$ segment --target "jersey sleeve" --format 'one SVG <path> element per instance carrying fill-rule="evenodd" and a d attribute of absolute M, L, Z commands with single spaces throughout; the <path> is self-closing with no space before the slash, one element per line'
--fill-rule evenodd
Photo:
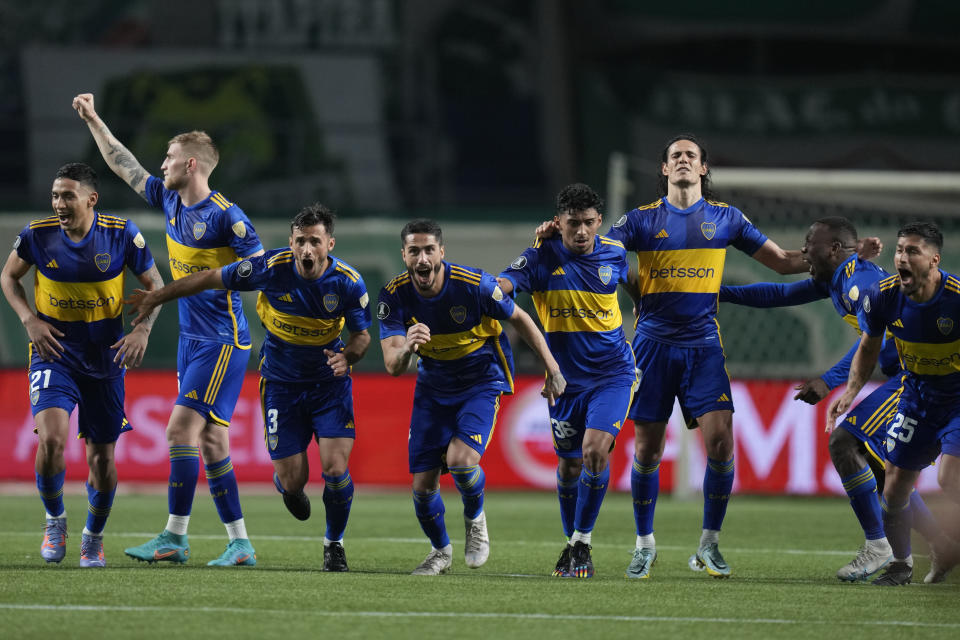
<path fill-rule="evenodd" d="M 227 211 L 224 220 L 228 228 L 224 230 L 224 237 L 229 238 L 228 243 L 239 258 L 246 258 L 263 249 L 260 239 L 254 227 L 244 212 L 234 204 Z"/>
<path fill-rule="evenodd" d="M 237 291 L 250 291 L 261 290 L 268 286 L 271 278 L 274 274 L 274 267 L 267 267 L 267 255 L 262 255 L 229 264 L 221 267 L 221 279 L 225 289 Z"/>
<path fill-rule="evenodd" d="M 833 389 L 845 383 L 849 377 L 849 373 L 853 358 L 860 344 L 859 338 L 843 357 L 825 373 L 820 378 L 827 384 L 828 388 Z"/>
<path fill-rule="evenodd" d="M 883 305 L 882 295 L 879 288 L 878 283 L 874 283 L 863 295 L 861 305 L 857 315 L 860 329 L 872 337 L 878 337 L 885 335 L 886 325 L 886 320 Z"/>
<path fill-rule="evenodd" d="M 484 315 L 500 320 L 507 320 L 513 315 L 515 304 L 513 298 L 504 294 L 497 283 L 496 279 L 490 273 L 482 272 L 481 281 L 479 287 L 479 298 L 482 311 Z"/>
<path fill-rule="evenodd" d="M 751 256 L 768 240 L 767 236 L 761 232 L 752 223 L 742 212 L 734 207 L 731 207 L 730 213 L 733 218 L 731 222 L 736 225 L 736 233 L 732 234 L 730 242 L 737 249 Z"/>
<path fill-rule="evenodd" d="M 643 249 L 639 243 L 639 238 L 643 237 L 643 230 L 642 217 L 634 210 L 623 215 L 615 221 L 611 228 L 605 235 L 609 238 L 619 241 L 624 246 L 627 251 L 638 251 Z"/>
<path fill-rule="evenodd" d="M 13 248 L 21 259 L 32 265 L 37 263 L 33 256 L 32 248 L 33 234 L 28 224 L 21 231 L 15 239 L 13 243 Z"/>
<path fill-rule="evenodd" d="M 163 180 L 157 177 L 151 175 L 147 179 L 145 186 L 145 194 L 147 202 L 153 207 L 158 208 L 163 208 L 164 194 L 167 191 L 163 184 Z"/>
<path fill-rule="evenodd" d="M 380 292 L 378 298 L 377 316 L 379 327 L 379 332 L 381 340 L 395 335 L 406 336 L 407 330 L 404 323 L 403 312 L 399 298 L 394 294 L 390 294 L 385 287 Z"/>
<path fill-rule="evenodd" d="M 789 283 L 759 283 L 742 286 L 720 286 L 719 301 L 757 308 L 768 308 L 800 305 L 829 297 L 829 292 L 826 287 L 811 278 L 801 281 Z"/>
<path fill-rule="evenodd" d="M 369 296 L 363 279 L 359 278 L 356 282 L 348 281 L 348 303 L 344 309 L 345 324 L 348 330 L 352 332 L 358 332 L 369 328 L 372 323 L 369 305 Z"/>
<path fill-rule="evenodd" d="M 139 229 L 133 221 L 128 219 L 124 230 L 125 240 L 126 257 L 125 264 L 138 276 L 142 274 L 154 265 L 154 259 L 150 250 L 142 234 Z"/>
<path fill-rule="evenodd" d="M 537 282 L 536 273 L 539 262 L 539 252 L 537 248 L 533 247 L 529 247 L 504 270 L 500 273 L 499 277 L 509 280 L 513 285 L 514 289 L 513 296 L 517 291 L 529 292 L 537 290 Z"/>

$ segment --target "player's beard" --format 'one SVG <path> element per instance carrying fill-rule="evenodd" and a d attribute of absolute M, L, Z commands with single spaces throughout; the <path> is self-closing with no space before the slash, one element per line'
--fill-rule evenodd
<path fill-rule="evenodd" d="M 437 276 L 442 268 L 442 262 L 433 266 L 429 272 L 424 272 L 420 273 L 416 267 L 411 270 L 411 278 L 418 289 L 422 291 L 430 291 L 433 287 L 436 281 Z M 420 278 L 427 276 L 425 281 Z"/>

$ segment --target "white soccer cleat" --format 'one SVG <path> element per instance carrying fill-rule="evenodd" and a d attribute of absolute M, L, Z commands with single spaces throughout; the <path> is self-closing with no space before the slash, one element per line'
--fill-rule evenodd
<path fill-rule="evenodd" d="M 838 570 L 837 575 L 839 580 L 852 582 L 865 581 L 887 566 L 893 559 L 892 549 L 889 544 L 884 540 L 883 544 L 878 544 L 874 541 L 869 541 L 860 548 L 852 561 Z"/>
<path fill-rule="evenodd" d="M 452 566 L 452 550 L 449 544 L 444 549 L 432 549 L 421 564 L 413 571 L 411 575 L 439 575 L 444 573 Z"/>
<path fill-rule="evenodd" d="M 490 544 L 486 523 L 485 514 L 486 513 L 482 512 L 474 519 L 465 518 L 465 563 L 470 568 L 478 568 L 486 562 L 489 556 Z"/>

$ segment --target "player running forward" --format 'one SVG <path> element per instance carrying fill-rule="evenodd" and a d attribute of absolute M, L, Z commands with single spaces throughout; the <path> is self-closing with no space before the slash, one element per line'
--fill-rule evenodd
<path fill-rule="evenodd" d="M 407 270 L 390 281 L 380 292 L 377 312 L 386 371 L 397 377 L 406 371 L 414 355 L 420 356 L 408 440 L 409 469 L 413 476 L 413 498 L 416 515 L 433 548 L 412 574 L 416 575 L 444 574 L 452 565 L 452 549 L 444 520 L 444 507 L 439 490 L 440 470 L 448 468 L 463 499 L 465 528 L 465 562 L 470 569 L 482 566 L 488 558 L 490 545 L 483 505 L 485 477 L 479 463 L 494 429 L 501 394 L 513 392 L 513 354 L 500 322 L 509 321 L 545 364 L 547 373 L 542 393 L 551 403 L 564 392 L 565 382 L 558 365 L 531 318 L 502 292 L 493 276 L 481 270 L 445 261 L 441 227 L 434 221 L 421 219 L 408 222 L 401 231 L 402 255 Z"/>
<path fill-rule="evenodd" d="M 255 565 L 256 559 L 243 519 L 236 477 L 230 457 L 228 427 L 240 392 L 251 347 L 247 322 L 237 292 L 206 291 L 179 301 L 179 339 L 177 359 L 178 395 L 166 429 L 170 455 L 167 526 L 156 538 L 124 552 L 137 560 L 185 563 L 189 556 L 187 533 L 202 452 L 209 489 L 230 541 L 221 555 L 207 564 L 216 566 Z M 165 218 L 170 268 L 174 281 L 195 272 L 216 268 L 264 253 L 258 237 L 246 214 L 221 193 L 210 189 L 208 182 L 220 156 L 208 134 L 198 131 L 179 134 L 170 140 L 162 167 L 163 180 L 150 175 L 133 155 L 116 139 L 95 111 L 93 94 L 75 96 L 73 106 L 87 125 L 107 165 L 151 206 L 161 209 Z"/>
<path fill-rule="evenodd" d="M 878 281 L 864 292 L 859 317 L 862 338 L 852 361 L 845 392 L 831 404 L 828 419 L 834 421 L 846 412 L 870 376 L 881 352 L 885 333 L 893 334 L 906 373 L 894 416 L 886 431 L 886 479 L 882 502 L 884 526 L 893 551 L 893 560 L 873 585 L 896 586 L 911 583 L 913 570 L 910 531 L 914 511 L 910 508 L 911 494 L 921 471 L 942 454 L 938 468 L 938 480 L 947 497 L 960 504 L 960 320 L 960 278 L 939 268 L 943 239 L 940 230 L 932 223 L 916 222 L 905 225 L 899 229 L 894 262 L 898 274 Z M 959 560 L 954 556 L 940 565 L 943 575 Z"/>
<path fill-rule="evenodd" d="M 87 165 L 76 163 L 59 168 L 51 192 L 54 216 L 31 222 L 19 233 L 0 275 L 0 283 L 7 301 L 20 318 L 29 338 L 29 397 L 39 439 L 36 458 L 36 484 L 47 513 L 41 557 L 48 562 L 60 562 L 66 553 L 67 519 L 63 499 L 65 468 L 64 450 L 69 434 L 69 415 L 78 406 L 79 437 L 84 439 L 89 472 L 87 480 L 88 511 L 80 547 L 80 567 L 104 567 L 103 531 L 113 503 L 117 484 L 114 450 L 119 434 L 130 429 L 124 414 L 124 368 L 140 365 L 156 313 L 151 314 L 124 336 L 121 305 L 126 267 L 150 290 L 163 285 L 145 240 L 132 221 L 97 212 L 98 184 L 96 173 Z M 34 294 L 36 313 L 30 309 L 21 281 L 32 265 L 36 267 Z"/>
<path fill-rule="evenodd" d="M 892 558 L 892 551 L 884 531 L 878 493 L 883 491 L 886 429 L 889 421 L 896 413 L 904 375 L 893 336 L 885 336 L 879 357 L 881 369 L 889 379 L 851 410 L 836 430 L 833 422 L 828 422 L 830 456 L 865 536 L 865 542 L 854 559 L 837 571 L 837 578 L 847 581 L 866 580 L 884 568 Z M 811 279 L 786 284 L 764 283 L 735 287 L 720 287 L 720 301 L 762 308 L 796 305 L 829 297 L 839 315 L 859 333 L 857 318 L 866 291 L 874 282 L 890 277 L 883 269 L 857 255 L 858 238 L 855 227 L 845 218 L 829 217 L 815 221 L 807 233 L 802 252 L 810 268 Z M 795 398 L 815 405 L 847 380 L 851 361 L 859 343 L 859 338 L 849 352 L 823 375 L 798 385 Z M 911 497 L 914 527 L 928 540 L 939 558 L 949 558 L 953 547 L 918 493 L 914 491 Z M 940 574 L 939 567 L 933 566 L 927 581 L 932 581 Z"/>
<path fill-rule="evenodd" d="M 628 268 L 622 243 L 597 234 L 602 221 L 600 197 L 586 184 L 571 184 L 558 193 L 555 222 L 560 235 L 537 241 L 499 275 L 498 281 L 506 295 L 521 291 L 531 293 L 549 347 L 568 385 L 562 397 L 549 409 L 555 451 L 558 458 L 557 485 L 563 531 L 567 541 L 552 575 L 560 577 L 590 578 L 595 573 L 591 555 L 592 532 L 610 479 L 609 458 L 617 436 L 625 420 L 637 379 L 634 357 L 622 329 L 622 319 L 617 296 L 617 283 L 626 280 Z"/>
<path fill-rule="evenodd" d="M 329 253 L 334 248 L 334 213 L 319 203 L 303 208 L 292 221 L 289 247 L 270 250 L 265 255 L 187 276 L 154 292 L 135 291 L 128 302 L 142 315 L 161 303 L 209 289 L 258 290 L 257 310 L 266 332 L 260 355 L 260 390 L 264 417 L 266 446 L 275 467 L 274 482 L 289 511 L 300 521 L 310 518 L 310 502 L 303 490 L 310 474 L 306 451 L 312 439 L 317 440 L 325 485 L 323 497 L 326 513 L 323 561 L 323 571 L 348 571 L 348 567 L 342 541 L 354 495 L 354 486 L 347 466 L 355 435 L 350 367 L 364 355 L 371 339 L 366 329 L 371 324 L 366 287 L 357 270 Z M 350 335 L 345 344 L 340 336 L 345 325 Z"/>

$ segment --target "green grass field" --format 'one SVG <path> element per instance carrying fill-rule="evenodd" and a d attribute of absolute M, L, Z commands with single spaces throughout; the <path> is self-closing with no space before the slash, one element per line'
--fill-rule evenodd
<path fill-rule="evenodd" d="M 67 496 L 70 532 L 67 557 L 61 565 L 46 565 L 39 556 L 43 510 L 36 496 L 0 496 L 0 636 L 7 638 L 268 638 L 279 637 L 372 638 L 630 637 L 737 638 L 876 638 L 890 632 L 916 638 L 960 637 L 960 568 L 942 584 L 883 589 L 866 584 L 840 584 L 833 572 L 851 558 L 860 542 L 858 529 L 845 499 L 733 498 L 720 544 L 735 575 L 726 581 L 688 570 L 687 559 L 698 543 L 701 503 L 660 500 L 656 533 L 660 555 L 649 580 L 635 581 L 623 578 L 635 540 L 629 495 L 608 494 L 594 534 L 595 578 L 588 580 L 549 578 L 562 544 L 556 498 L 548 493 L 491 493 L 486 503 L 492 546 L 490 561 L 478 571 L 465 568 L 462 555 L 463 530 L 458 495 L 444 492 L 455 558 L 452 573 L 434 578 L 407 575 L 430 549 L 414 517 L 409 494 L 358 489 L 345 542 L 350 574 L 321 573 L 323 517 L 318 485 L 313 485 L 314 515 L 307 523 L 293 520 L 276 495 L 246 495 L 242 505 L 259 563 L 253 568 L 207 568 L 204 563 L 220 554 L 227 539 L 208 496 L 199 491 L 190 527 L 191 559 L 185 566 L 139 564 L 123 555 L 123 548 L 144 542 L 164 526 L 166 515 L 165 495 L 118 495 L 105 537 L 106 570 L 78 569 L 79 539 L 86 511 L 85 496 Z M 922 541 L 915 544 L 915 580 L 921 582 L 928 565 Z"/>

